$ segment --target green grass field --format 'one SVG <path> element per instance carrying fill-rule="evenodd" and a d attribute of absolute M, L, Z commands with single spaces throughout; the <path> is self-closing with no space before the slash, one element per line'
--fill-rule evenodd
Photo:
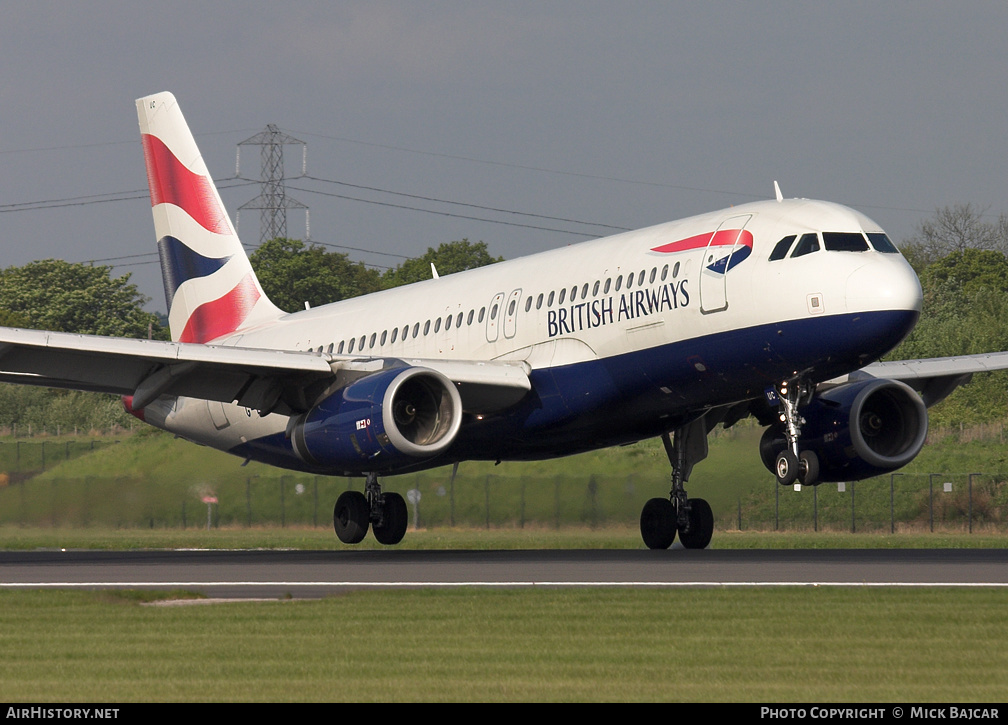
<path fill-rule="evenodd" d="M 836 588 L 656 590 L 462 590 L 355 592 L 320 600 L 157 605 L 134 593 L 0 591 L 0 697 L 9 702 L 556 702 L 1000 702 L 1008 679 L 1008 632 L 1004 626 L 1005 593 L 1001 590 Z"/>

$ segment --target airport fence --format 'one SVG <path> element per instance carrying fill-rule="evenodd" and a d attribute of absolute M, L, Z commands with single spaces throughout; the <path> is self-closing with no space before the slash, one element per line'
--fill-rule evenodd
<path fill-rule="evenodd" d="M 252 476 L 214 486 L 169 487 L 133 477 L 42 478 L 0 482 L 0 524 L 28 526 L 107 526 L 123 528 L 268 527 L 331 527 L 332 505 L 341 492 L 351 489 L 363 490 L 363 480 L 291 474 L 278 477 Z M 941 532 L 1008 531 L 1008 474 L 893 474 L 861 482 L 794 488 L 777 486 L 771 479 L 744 497 L 715 499 L 716 484 L 707 484 L 718 528 L 760 531 Z M 577 477 L 573 476 L 457 476 L 454 480 L 440 471 L 384 478 L 383 487 L 406 497 L 411 528 L 464 527 L 540 527 L 636 525 L 646 499 L 668 495 L 668 482 L 630 475 Z"/>

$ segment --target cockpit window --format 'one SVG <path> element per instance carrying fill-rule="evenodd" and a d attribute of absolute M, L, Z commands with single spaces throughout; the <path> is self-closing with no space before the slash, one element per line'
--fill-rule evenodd
<path fill-rule="evenodd" d="M 819 250 L 819 246 L 818 235 L 814 233 L 806 233 L 800 238 L 791 255 L 791 258 L 799 257 Z"/>
<path fill-rule="evenodd" d="M 782 259 L 786 257 L 787 253 L 795 239 L 797 235 L 790 235 L 780 240 L 775 246 L 769 257 L 769 261 L 774 261 Z"/>
<path fill-rule="evenodd" d="M 898 253 L 898 250 L 885 233 L 877 232 L 879 233 L 867 233 L 867 236 L 873 247 L 878 251 L 884 253 Z"/>
<path fill-rule="evenodd" d="M 823 240 L 826 251 L 836 251 L 855 252 L 868 251 L 868 244 L 863 235 L 859 232 L 823 232 Z"/>

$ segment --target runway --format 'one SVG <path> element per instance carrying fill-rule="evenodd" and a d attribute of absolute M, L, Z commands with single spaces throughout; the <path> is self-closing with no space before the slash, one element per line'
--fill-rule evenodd
<path fill-rule="evenodd" d="M 1008 587 L 1008 549 L 902 550 L 671 550 L 666 551 L 624 550 L 418 551 L 232 551 L 177 550 L 165 551 L 0 551 L 0 590 L 50 588 L 186 589 L 217 598 L 317 598 L 348 590 L 433 587 L 639 587 L 902 586 Z"/>

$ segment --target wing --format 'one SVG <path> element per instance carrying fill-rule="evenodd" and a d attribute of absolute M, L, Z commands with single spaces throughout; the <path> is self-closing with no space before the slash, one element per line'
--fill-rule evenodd
<path fill-rule="evenodd" d="M 897 380 L 905 383 L 920 393 L 925 404 L 929 407 L 942 400 L 958 386 L 968 383 L 974 374 L 1008 369 L 1008 351 L 982 354 L 911 360 L 876 362 L 833 382 L 844 382 L 869 377 Z"/>
<path fill-rule="evenodd" d="M 110 393 L 133 397 L 132 408 L 142 408 L 163 394 L 229 402 L 265 412 L 293 413 L 307 410 L 323 391 L 385 368 L 409 365 L 434 369 L 446 375 L 458 387 L 464 409 L 485 412 L 502 409 L 520 400 L 531 388 L 527 370 L 521 363 L 386 359 L 327 355 L 322 353 L 234 347 L 0 328 L 0 381 L 5 382 Z"/>

